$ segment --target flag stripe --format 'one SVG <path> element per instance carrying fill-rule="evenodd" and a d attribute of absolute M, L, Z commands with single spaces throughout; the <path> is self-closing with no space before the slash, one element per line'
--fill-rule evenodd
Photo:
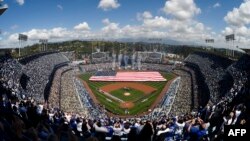
<path fill-rule="evenodd" d="M 93 81 L 166 81 L 166 79 L 158 72 L 117 72 L 116 76 L 93 76 L 88 80 Z"/>

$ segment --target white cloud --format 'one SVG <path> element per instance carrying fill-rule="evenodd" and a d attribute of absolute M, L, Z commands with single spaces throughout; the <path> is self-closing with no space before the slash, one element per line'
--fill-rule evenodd
<path fill-rule="evenodd" d="M 197 40 L 201 38 L 205 38 L 206 36 L 210 36 L 210 29 L 201 23 L 194 20 L 192 18 L 188 20 L 181 20 L 174 18 L 168 18 L 161 16 L 157 16 L 153 17 L 151 13 L 149 12 L 151 14 L 140 14 L 140 12 L 138 17 L 138 13 L 137 15 L 137 19 L 139 16 L 140 19 L 138 20 L 143 21 L 141 30 L 142 29 L 148 29 L 150 34 L 152 32 L 153 32 L 164 37 L 173 38 L 179 38 L 177 39 L 173 39 L 175 40 L 179 40 L 184 39 L 182 40 L 188 39 Z M 149 16 L 144 16 L 146 15 L 151 15 Z M 141 36 L 143 36 L 144 32 Z"/>
<path fill-rule="evenodd" d="M 57 6 L 58 9 L 63 10 L 63 6 L 59 4 Z"/>
<path fill-rule="evenodd" d="M 107 17 L 106 19 L 103 19 L 102 22 L 103 24 L 107 25 L 111 22 L 110 21 Z"/>
<path fill-rule="evenodd" d="M 24 32 L 20 32 L 28 36 L 28 41 L 25 43 L 27 44 L 31 44 L 38 43 L 39 39 L 48 39 L 50 43 L 51 42 L 63 41 L 75 39 L 88 39 L 86 38 L 97 36 L 98 34 L 89 32 L 90 28 L 87 23 L 88 22 L 83 22 L 79 24 L 75 26 L 74 25 L 74 30 L 70 30 L 66 28 L 62 27 L 57 27 L 50 29 L 32 29 L 28 31 Z M 6 34 L 5 38 L 7 39 L 3 38 L 0 44 L 0 48 L 13 47 L 18 47 L 18 34 L 20 33 L 14 33 L 12 34 Z M 84 35 L 83 33 L 84 31 Z"/>
<path fill-rule="evenodd" d="M 27 32 L 24 32 L 25 36 L 26 34 L 30 40 L 46 39 L 54 39 L 64 37 L 64 35 L 68 34 L 68 32 L 66 28 L 58 27 L 48 30 L 46 29 L 33 29 Z"/>
<path fill-rule="evenodd" d="M 204 40 L 204 39 L 212 36 L 212 31 L 202 23 L 195 21 L 182 21 L 174 19 L 169 19 L 161 16 L 157 16 L 153 17 L 152 15 L 152 18 L 148 18 L 144 19 L 143 20 L 141 25 L 127 25 L 123 27 L 119 27 L 119 23 L 113 22 L 108 19 L 105 19 L 101 21 L 106 25 L 102 28 L 101 33 L 103 37 L 108 38 L 150 38 L 154 37 L 161 38 L 166 38 L 180 41 L 184 41 L 188 42 L 190 41 L 199 42 Z"/>
<path fill-rule="evenodd" d="M 218 2 L 214 4 L 213 7 L 213 8 L 217 8 L 221 6 L 222 5 Z"/>
<path fill-rule="evenodd" d="M 229 46 L 228 44 L 225 44 L 225 36 L 231 34 L 235 34 L 235 39 L 234 43 L 235 47 L 238 46 L 241 48 L 249 48 L 250 40 L 250 28 L 249 28 L 245 26 L 238 27 L 232 26 L 228 26 L 230 27 L 225 27 L 224 31 L 223 29 L 222 31 L 220 37 L 221 35 L 220 40 L 222 42 L 224 42 L 225 46 Z M 231 48 L 233 46 L 231 45 L 230 45 Z"/>
<path fill-rule="evenodd" d="M 74 27 L 75 30 L 79 30 L 83 31 L 90 30 L 90 28 L 87 22 L 83 22 L 79 24 Z"/>
<path fill-rule="evenodd" d="M 199 22 L 192 20 L 186 21 L 182 21 L 175 19 L 168 18 L 161 16 L 154 16 L 148 12 L 148 14 L 142 14 L 144 19 L 142 20 L 141 24 L 137 25 L 130 25 L 120 26 L 120 24 L 116 22 L 111 21 L 107 18 L 102 20 L 103 26 L 100 31 L 92 32 L 89 31 L 90 28 L 86 22 L 83 22 L 73 27 L 76 30 L 69 30 L 62 27 L 58 27 L 50 29 L 33 29 L 29 31 L 22 33 L 28 35 L 29 39 L 27 40 L 31 43 L 36 43 L 40 39 L 47 39 L 51 42 L 52 41 L 60 41 L 74 39 L 79 39 L 102 38 L 110 39 L 129 38 L 134 38 L 132 39 L 141 38 L 163 38 L 176 40 L 181 41 L 192 41 L 194 42 L 203 40 L 206 37 L 210 37 L 210 31 L 208 27 Z M 9 36 L 7 42 L 10 44 L 18 43 L 17 37 L 19 37 L 17 33 Z M 85 31 L 83 35 L 80 31 Z"/>
<path fill-rule="evenodd" d="M 113 9 L 118 9 L 116 8 L 120 7 L 120 5 L 117 0 L 100 0 L 98 7 L 99 8 L 104 9 L 102 10 L 107 11 Z"/>
<path fill-rule="evenodd" d="M 249 0 L 244 2 L 240 5 L 240 7 L 239 8 L 235 8 L 231 11 L 227 13 L 227 14 L 224 18 L 224 19 L 229 25 L 236 26 L 240 27 L 241 26 L 248 24 L 250 24 L 250 2 Z"/>
<path fill-rule="evenodd" d="M 239 37 L 250 38 L 250 28 L 247 28 L 246 26 L 243 26 L 235 28 L 233 27 L 226 27 L 222 32 L 223 35 L 226 36 L 224 35 L 235 34 L 237 39 L 237 37 Z"/>
<path fill-rule="evenodd" d="M 119 24 L 120 23 L 110 22 L 109 19 L 106 19 L 102 20 L 102 21 L 105 26 L 101 29 L 102 33 L 100 33 L 105 35 L 105 37 L 112 36 L 116 36 L 114 35 L 119 34 L 120 31 Z"/>
<path fill-rule="evenodd" d="M 201 9 L 197 7 L 194 1 L 195 0 L 167 0 L 163 9 L 163 11 L 167 14 L 171 15 L 175 18 L 179 20 L 189 20 L 193 18 L 196 15 L 200 13 L 201 13 Z"/>
<path fill-rule="evenodd" d="M 26 2 L 23 0 L 16 0 L 16 2 L 20 5 L 22 5 Z"/>
<path fill-rule="evenodd" d="M 29 31 L 21 33 L 24 34 L 28 36 L 28 41 L 35 41 L 41 39 L 46 39 L 53 40 L 68 36 L 69 34 L 70 36 L 70 32 L 65 28 L 59 27 L 54 27 L 56 28 L 48 29 L 32 29 Z M 8 39 L 9 41 L 14 43 L 17 42 L 18 42 L 18 33 L 13 33 L 15 34 L 11 34 Z"/>
<path fill-rule="evenodd" d="M 144 19 L 143 25 L 150 28 L 162 28 L 166 27 L 165 28 L 170 26 L 170 20 L 165 18 L 161 16 L 157 16 L 151 19 Z"/>
<path fill-rule="evenodd" d="M 228 26 L 224 28 L 221 33 L 224 38 L 226 36 L 224 35 L 235 34 L 237 45 L 238 46 L 245 48 L 249 48 L 250 40 L 250 27 L 249 29 L 250 21 L 250 0 L 244 0 L 241 5 L 237 8 L 233 8 L 231 12 L 230 10 L 224 18 L 225 21 L 227 22 Z M 225 39 L 224 40 L 225 42 Z"/>
<path fill-rule="evenodd" d="M 9 35 L 9 32 L 4 32 L 1 34 L 5 36 Z M 0 32 L 1 32 L 1 31 L 0 30 Z"/>
<path fill-rule="evenodd" d="M 142 17 L 145 19 L 149 19 L 153 17 L 151 13 L 149 11 L 145 11 L 144 13 L 143 11 Z"/>
<path fill-rule="evenodd" d="M 223 31 L 222 29 L 222 33 L 225 37 L 225 35 L 233 34 L 234 30 L 230 27 L 226 27 Z"/>
<path fill-rule="evenodd" d="M 236 31 L 238 36 L 249 37 L 250 35 L 250 29 L 244 26 L 241 27 L 236 30 L 238 31 Z"/>
<path fill-rule="evenodd" d="M 152 12 L 146 11 L 142 12 L 144 13 L 137 13 L 137 20 L 140 21 L 144 19 L 149 19 L 153 17 L 151 13 Z"/>

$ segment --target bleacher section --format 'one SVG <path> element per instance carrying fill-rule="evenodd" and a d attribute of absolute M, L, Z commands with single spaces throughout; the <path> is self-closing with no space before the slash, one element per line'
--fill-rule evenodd
<path fill-rule="evenodd" d="M 226 58 L 216 55 L 201 52 L 197 52 L 188 56 L 185 60 L 187 66 L 194 68 L 200 71 L 201 73 L 201 77 L 204 77 L 205 82 L 204 86 L 207 85 L 208 89 L 208 93 L 210 97 L 211 98 L 209 98 L 212 103 L 217 103 L 223 95 L 224 94 L 222 94 L 218 92 L 223 91 L 219 84 L 223 79 L 223 77 L 225 74 L 226 73 L 225 70 L 233 61 L 230 60 Z"/>
<path fill-rule="evenodd" d="M 52 51 L 54 52 L 47 52 L 39 53 L 27 56 L 21 56 L 23 57 L 19 58 L 19 62 L 24 65 L 25 65 L 31 61 L 45 55 L 53 54 L 54 53 L 58 53 L 56 52 Z"/>
<path fill-rule="evenodd" d="M 170 84 L 169 88 L 159 104 L 156 109 L 155 108 L 151 114 L 154 117 L 160 116 L 167 115 L 169 114 L 172 108 L 173 103 L 174 103 L 177 92 L 179 87 L 180 81 L 180 79 L 182 78 L 178 77 Z"/>

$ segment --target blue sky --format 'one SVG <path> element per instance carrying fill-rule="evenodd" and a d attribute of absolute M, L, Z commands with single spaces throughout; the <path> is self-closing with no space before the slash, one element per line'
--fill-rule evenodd
<path fill-rule="evenodd" d="M 250 0 L 4 0 L 3 4 L 7 4 L 9 8 L 4 14 L 0 16 L 0 28 L 2 32 L 0 36 L 0 48 L 11 47 L 17 46 L 17 42 L 18 33 L 28 34 L 29 39 L 27 44 L 37 43 L 39 39 L 47 39 L 52 42 L 76 39 L 83 39 L 103 38 L 107 39 L 132 38 L 158 38 L 171 39 L 186 43 L 203 44 L 206 38 L 214 38 L 216 43 L 212 46 L 222 47 L 226 47 L 224 36 L 228 34 L 235 33 L 237 38 L 237 44 L 245 48 L 249 46 L 250 28 L 249 29 L 250 19 Z"/>

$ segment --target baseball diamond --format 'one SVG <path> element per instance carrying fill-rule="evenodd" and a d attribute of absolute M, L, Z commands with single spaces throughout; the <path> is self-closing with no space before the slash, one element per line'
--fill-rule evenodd
<path fill-rule="evenodd" d="M 91 97 L 95 99 L 94 101 L 103 105 L 104 105 L 107 110 L 110 114 L 116 114 L 125 116 L 129 116 L 143 113 L 148 111 L 156 106 L 162 98 L 162 93 L 166 93 L 168 85 L 174 78 L 174 74 L 168 73 L 160 73 L 158 72 L 154 74 L 158 74 L 164 79 L 168 81 L 146 81 L 134 82 L 132 78 L 131 81 L 124 82 L 124 78 L 120 81 L 104 81 L 104 79 L 99 81 L 90 79 L 94 77 L 88 73 L 81 75 L 80 78 L 84 81 L 84 85 L 89 88 L 89 92 L 92 96 Z M 137 74 L 141 74 L 138 71 Z M 146 72 L 141 72 L 144 73 Z M 101 78 L 103 77 L 98 77 Z"/>

